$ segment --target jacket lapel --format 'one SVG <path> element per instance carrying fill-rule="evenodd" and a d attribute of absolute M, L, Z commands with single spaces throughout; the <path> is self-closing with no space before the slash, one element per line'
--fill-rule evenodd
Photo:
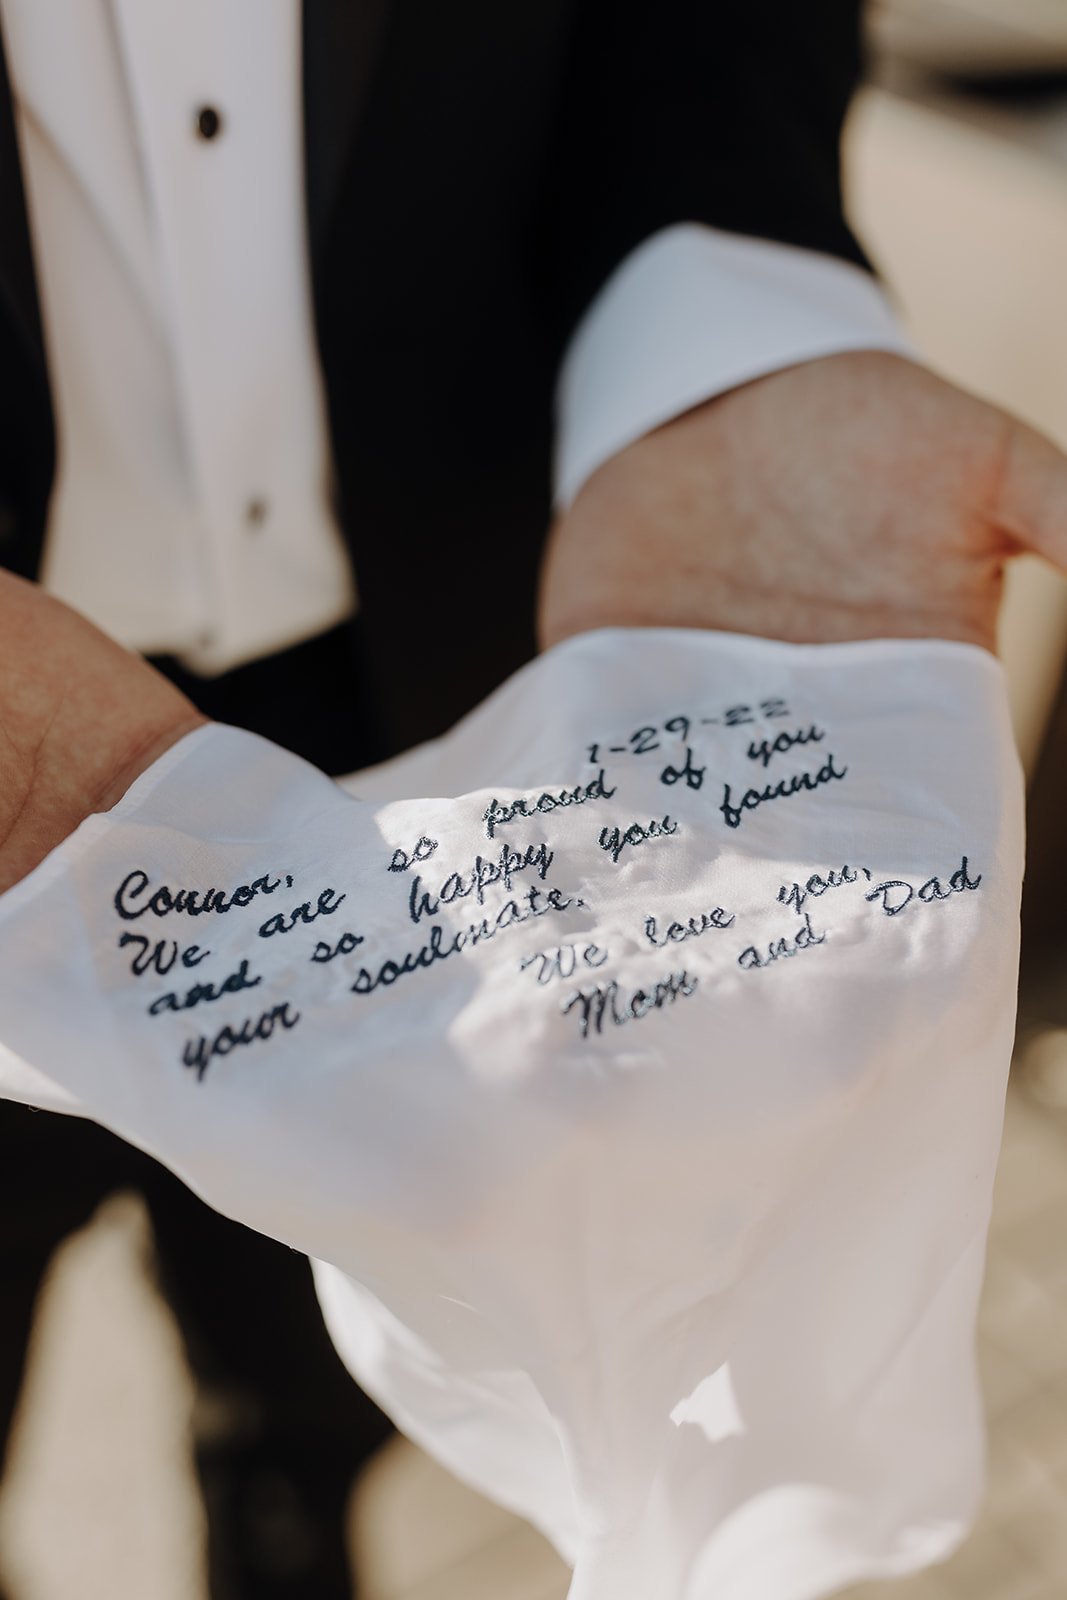
<path fill-rule="evenodd" d="M 388 7 L 388 0 L 303 0 L 303 79 L 305 138 L 305 166 L 308 228 L 313 260 L 321 247 L 343 174 L 359 111 L 363 105 Z"/>
<path fill-rule="evenodd" d="M 11 92 L 0 30 L 0 310 L 9 316 L 37 365 L 43 367 L 45 359 L 41 323 Z"/>

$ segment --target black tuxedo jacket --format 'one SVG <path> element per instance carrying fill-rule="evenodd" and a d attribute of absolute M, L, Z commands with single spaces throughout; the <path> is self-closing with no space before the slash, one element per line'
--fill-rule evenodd
<path fill-rule="evenodd" d="M 615 265 L 655 230 L 686 219 L 863 260 L 842 216 L 838 169 L 839 127 L 858 72 L 858 0 L 653 0 L 304 0 L 306 186 L 317 332 L 337 474 L 337 506 L 357 576 L 367 659 L 391 749 L 439 732 L 532 654 L 536 569 L 548 518 L 552 396 L 560 355 L 578 318 Z M 0 55 L 0 563 L 31 577 L 37 571 L 55 460 L 54 426 L 7 74 Z"/>

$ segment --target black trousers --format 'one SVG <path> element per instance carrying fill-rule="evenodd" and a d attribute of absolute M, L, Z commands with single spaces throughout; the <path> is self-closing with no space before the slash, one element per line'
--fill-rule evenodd
<path fill-rule="evenodd" d="M 176 1315 L 197 1387 L 193 1447 L 208 1520 L 211 1600 L 348 1600 L 353 1593 L 344 1546 L 343 1512 L 353 1479 L 362 1464 L 393 1428 L 348 1376 L 325 1333 L 306 1258 L 214 1213 L 159 1164 L 95 1124 L 0 1102 L 0 1442 L 6 1445 L 19 1395 L 38 1291 L 56 1246 L 90 1218 L 102 1200 L 119 1189 L 134 1189 L 144 1197 L 154 1230 L 159 1285 Z M 382 758 L 366 677 L 361 670 L 358 626 L 346 625 L 317 640 L 213 680 L 198 680 L 167 659 L 155 663 L 214 719 L 252 728 L 337 775 Z"/>

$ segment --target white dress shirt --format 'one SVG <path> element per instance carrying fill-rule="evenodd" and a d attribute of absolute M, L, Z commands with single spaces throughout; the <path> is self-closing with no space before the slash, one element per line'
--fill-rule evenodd
<path fill-rule="evenodd" d="M 295 0 L 0 0 L 27 191 L 59 441 L 59 462 L 47 533 L 43 582 L 120 641 L 146 652 L 173 652 L 197 672 L 214 674 L 327 629 L 356 607 L 354 582 L 330 503 L 330 447 L 314 340 L 303 200 L 300 9 Z M 856 268 L 809 253 L 683 224 L 648 240 L 623 263 L 589 309 L 570 346 L 560 386 L 557 495 L 566 504 L 594 469 L 622 446 L 703 399 L 761 373 L 839 349 L 905 347 L 879 288 Z"/>

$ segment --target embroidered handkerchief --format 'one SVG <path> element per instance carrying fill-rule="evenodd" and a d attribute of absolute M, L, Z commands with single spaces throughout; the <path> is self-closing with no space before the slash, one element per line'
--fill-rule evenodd
<path fill-rule="evenodd" d="M 445 738 L 339 786 L 260 739 L 216 725 L 190 735 L 150 769 L 110 814 L 93 818 L 0 903 L 0 1084 L 9 1096 L 89 1114 L 164 1160 L 214 1206 L 313 1255 L 327 1323 L 352 1370 L 406 1432 L 462 1477 L 540 1526 L 575 1569 L 571 1600 L 808 1600 L 861 1577 L 901 1574 L 945 1555 L 964 1534 L 980 1491 L 982 1439 L 972 1342 L 1013 1025 L 1022 852 L 1021 791 L 998 664 L 978 649 L 933 641 L 801 647 L 693 630 L 606 630 L 570 640 L 526 667 Z"/>

